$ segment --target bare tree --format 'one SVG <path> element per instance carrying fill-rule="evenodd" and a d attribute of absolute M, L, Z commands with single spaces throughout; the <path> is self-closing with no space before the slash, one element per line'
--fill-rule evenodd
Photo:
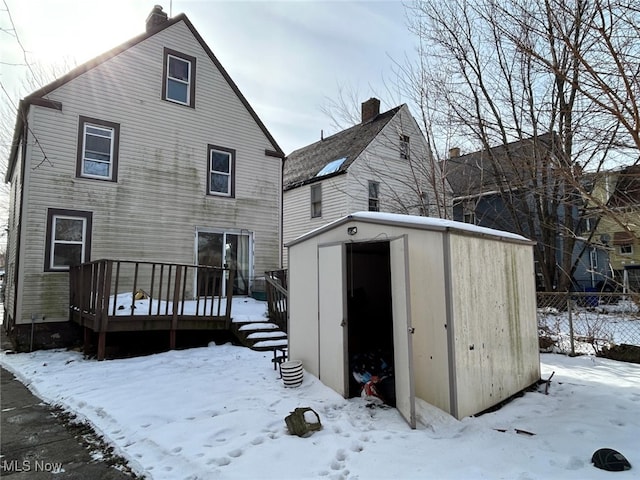
<path fill-rule="evenodd" d="M 503 220 L 508 229 L 536 239 L 535 257 L 546 289 L 568 290 L 571 284 L 581 216 L 592 199 L 584 174 L 597 172 L 615 160 L 628 161 L 628 151 L 624 147 L 634 146 L 638 126 L 635 98 L 638 75 L 637 58 L 629 40 L 633 32 L 637 33 L 637 12 L 627 4 L 601 1 L 575 0 L 567 3 L 556 0 L 499 0 L 443 2 L 435 0 L 421 0 L 407 5 L 409 28 L 419 42 L 417 60 L 398 63 L 399 81 L 421 111 L 436 154 L 443 159 L 455 140 L 467 151 L 480 151 L 482 160 L 476 171 L 486 182 L 470 179 L 468 192 L 457 190 L 458 197 L 476 198 L 490 184 L 495 197 L 501 198 Z M 444 173 L 447 177 L 457 162 L 445 161 Z M 526 156 L 519 147 L 526 142 L 532 147 Z M 626 25 L 624 34 L 614 28 L 613 23 Z"/>

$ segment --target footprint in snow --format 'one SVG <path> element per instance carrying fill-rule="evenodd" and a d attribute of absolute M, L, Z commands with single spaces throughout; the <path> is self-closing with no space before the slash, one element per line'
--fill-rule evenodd
<path fill-rule="evenodd" d="M 242 451 L 241 449 L 235 449 L 229 452 L 228 451 L 228 455 L 233 458 L 236 458 L 241 456 L 243 452 Z"/>
<path fill-rule="evenodd" d="M 227 457 L 220 457 L 222 458 L 218 458 L 214 459 L 214 463 L 218 466 L 226 466 L 230 464 L 232 460 Z"/>
<path fill-rule="evenodd" d="M 353 452 L 357 452 L 355 453 L 361 452 L 364 450 L 364 446 L 361 443 L 357 442 L 353 442 L 350 447 L 350 450 Z"/>

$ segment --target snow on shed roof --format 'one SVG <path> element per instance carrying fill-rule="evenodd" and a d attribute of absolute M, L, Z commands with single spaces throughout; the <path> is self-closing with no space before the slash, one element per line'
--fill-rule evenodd
<path fill-rule="evenodd" d="M 350 214 L 310 231 L 291 241 L 285 246 L 289 247 L 346 223 L 350 221 L 358 221 L 383 225 L 402 226 L 417 229 L 443 231 L 454 231 L 474 236 L 491 237 L 495 239 L 510 241 L 516 243 L 536 244 L 535 242 L 523 236 L 513 233 L 456 221 L 438 218 L 400 214 L 362 211 Z"/>

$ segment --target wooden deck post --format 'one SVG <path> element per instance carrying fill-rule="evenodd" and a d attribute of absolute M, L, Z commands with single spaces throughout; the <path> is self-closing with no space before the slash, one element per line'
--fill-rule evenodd
<path fill-rule="evenodd" d="M 225 326 L 227 330 L 230 330 L 231 324 L 231 314 L 233 294 L 233 286 L 235 275 L 235 269 L 230 269 L 228 282 L 226 290 L 225 321 Z M 223 274 L 222 274 L 224 279 L 224 272 Z"/>
<path fill-rule="evenodd" d="M 100 328 L 98 343 L 98 347 L 97 358 L 99 361 L 104 360 L 106 352 L 106 336 L 108 328 L 108 310 L 112 276 L 113 261 L 107 260 L 102 262 L 99 274 L 98 295 L 98 308 L 96 310 L 96 314 L 100 316 L 99 322 Z"/>
<path fill-rule="evenodd" d="M 90 344 L 91 332 L 90 328 L 85 325 L 83 328 L 83 352 L 85 356 L 89 354 L 89 348 Z"/>
<path fill-rule="evenodd" d="M 176 344 L 176 332 L 178 320 L 178 307 L 181 302 L 179 301 L 180 297 L 180 290 L 182 267 L 181 265 L 176 265 L 175 280 L 173 298 L 173 306 L 170 333 L 169 344 L 170 342 L 169 349 L 174 351 Z"/>

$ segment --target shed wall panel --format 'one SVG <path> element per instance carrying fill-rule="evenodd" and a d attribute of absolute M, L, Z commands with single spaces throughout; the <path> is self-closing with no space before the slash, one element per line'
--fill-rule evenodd
<path fill-rule="evenodd" d="M 479 412 L 494 405 L 529 386 L 540 378 L 535 300 L 535 289 L 531 248 L 527 246 L 468 236 L 451 234 L 451 266 L 456 366 L 455 364 L 459 418 Z"/>
<path fill-rule="evenodd" d="M 317 243 L 309 241 L 297 244 L 289 249 L 290 264 L 289 269 L 289 302 L 288 306 L 289 312 L 288 334 L 289 348 L 289 359 L 302 361 L 305 370 L 318 377 L 319 371 L 318 286 L 318 260 Z"/>
<path fill-rule="evenodd" d="M 450 412 L 449 383 L 449 369 L 447 339 L 447 327 L 444 274 L 443 251 L 443 234 L 439 232 L 422 231 L 416 230 L 410 233 L 408 241 L 409 245 L 412 325 L 415 329 L 413 337 L 413 365 L 415 377 L 415 392 L 417 397 L 445 411 Z"/>

